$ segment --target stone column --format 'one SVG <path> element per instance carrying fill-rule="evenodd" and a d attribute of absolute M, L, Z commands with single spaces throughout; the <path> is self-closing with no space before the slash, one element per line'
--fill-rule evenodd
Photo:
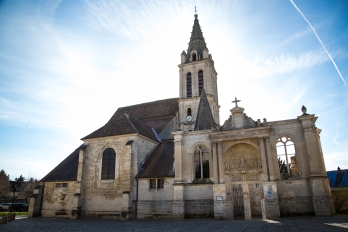
<path fill-rule="evenodd" d="M 80 148 L 79 153 L 79 157 L 77 175 L 77 179 L 74 186 L 75 190 L 72 208 L 71 215 L 70 219 L 75 219 L 81 216 L 81 204 L 80 200 L 81 196 L 81 185 L 83 169 L 84 156 L 86 146 L 84 145 Z"/>
<path fill-rule="evenodd" d="M 266 153 L 268 161 L 268 165 L 270 177 L 270 181 L 274 181 L 275 179 L 279 179 L 280 175 L 279 171 L 279 167 L 277 157 L 274 153 L 273 155 L 272 152 L 270 144 L 270 139 L 268 136 L 266 139 L 265 137 L 266 145 Z"/>
<path fill-rule="evenodd" d="M 219 171 L 219 182 L 220 184 L 224 184 L 225 182 L 225 175 L 224 160 L 222 148 L 222 144 L 220 141 L 217 145 L 218 155 L 218 163 L 219 167 L 218 165 Z"/>
<path fill-rule="evenodd" d="M 264 142 L 264 138 L 258 138 L 259 140 L 260 145 L 260 149 L 262 165 L 262 181 L 270 181 L 270 176 L 268 166 L 268 160 L 266 154 L 265 146 Z"/>
<path fill-rule="evenodd" d="M 317 118 L 313 114 L 311 115 L 307 115 L 298 117 L 299 120 L 302 124 L 304 137 L 305 137 L 306 146 L 307 150 L 308 158 L 310 165 L 310 175 L 313 176 L 322 176 L 321 169 L 322 163 L 320 159 L 321 157 L 319 149 L 319 144 L 318 142 L 316 129 L 314 124 Z"/>
<path fill-rule="evenodd" d="M 39 185 L 35 187 L 33 195 L 30 197 L 28 211 L 28 217 L 36 217 L 41 216 L 42 203 L 42 199 L 44 192 L 44 187 L 43 183 L 40 183 Z"/>
<path fill-rule="evenodd" d="M 249 188 L 248 184 L 246 180 L 245 171 L 243 171 L 243 182 L 242 186 L 243 190 L 243 202 L 244 212 L 245 220 L 251 220 L 251 212 L 250 201 L 249 192 Z"/>
<path fill-rule="evenodd" d="M 183 136 L 182 132 L 173 132 L 174 138 L 175 149 L 174 156 L 175 178 L 173 186 L 174 188 L 174 200 L 172 206 L 173 217 L 175 218 L 182 219 L 184 218 L 185 209 L 184 200 L 184 183 L 182 170 L 183 142 Z"/>
<path fill-rule="evenodd" d="M 323 167 L 324 162 L 321 154 L 317 131 L 315 125 L 315 121 L 318 119 L 312 114 L 304 114 L 306 115 L 299 116 L 298 119 L 302 124 L 303 132 L 305 139 L 307 151 L 310 175 L 310 181 L 312 189 L 313 197 L 312 197 L 315 215 L 320 216 L 332 216 L 334 213 L 334 208 L 328 179 L 327 178 L 326 173 L 322 173 Z"/>
<path fill-rule="evenodd" d="M 322 149 L 320 137 L 320 134 L 322 130 L 317 128 L 316 130 L 317 134 L 318 143 L 320 155 L 321 165 L 321 171 L 323 175 L 326 175 L 326 169 L 325 165 L 324 160 Z"/>
<path fill-rule="evenodd" d="M 218 164 L 218 159 L 217 155 L 218 157 L 217 148 L 217 143 L 213 143 L 212 145 L 213 161 L 213 180 L 215 184 L 219 183 Z"/>
<path fill-rule="evenodd" d="M 132 219 L 133 217 L 133 207 L 132 202 L 130 196 L 130 191 L 123 191 L 123 202 L 121 214 L 121 218 L 124 219 Z"/>

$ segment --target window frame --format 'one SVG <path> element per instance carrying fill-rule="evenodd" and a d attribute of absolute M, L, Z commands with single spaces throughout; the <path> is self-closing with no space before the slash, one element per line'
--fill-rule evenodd
<path fill-rule="evenodd" d="M 116 152 L 113 148 L 109 147 L 106 147 L 103 152 L 100 163 L 101 163 L 100 170 L 100 180 L 104 181 L 111 180 L 115 180 L 116 178 Z M 107 155 L 109 156 L 107 160 L 105 157 Z M 107 173 L 105 173 L 105 170 L 107 170 Z M 111 159 L 111 164 L 110 162 Z"/>
<path fill-rule="evenodd" d="M 186 75 L 186 98 L 191 98 L 192 96 L 192 73 L 190 72 L 189 71 Z"/>
<path fill-rule="evenodd" d="M 200 97 L 202 93 L 204 88 L 204 75 L 203 70 L 199 70 L 198 73 L 198 91 Z"/>
<path fill-rule="evenodd" d="M 193 151 L 193 180 L 195 181 L 207 179 L 210 179 L 211 175 L 210 171 L 210 162 L 211 164 L 210 155 L 210 151 L 203 145 L 197 145 Z"/>
<path fill-rule="evenodd" d="M 164 178 L 153 178 L 149 179 L 149 191 L 153 191 L 164 190 L 164 187 L 165 183 Z"/>
<path fill-rule="evenodd" d="M 292 175 L 293 171 L 292 170 L 293 166 L 291 162 L 291 157 L 295 157 L 296 162 L 297 164 L 297 155 L 296 148 L 294 140 L 290 137 L 285 135 L 278 138 L 276 142 L 275 146 L 277 157 L 277 161 L 279 166 L 279 170 L 280 174 L 285 174 Z M 280 162 L 285 160 L 285 165 L 286 171 L 282 171 Z M 283 152 L 282 154 L 278 154 L 281 149 Z M 292 153 L 288 152 L 292 150 L 293 151 Z M 291 149 L 288 148 L 292 147 L 291 148 Z"/>

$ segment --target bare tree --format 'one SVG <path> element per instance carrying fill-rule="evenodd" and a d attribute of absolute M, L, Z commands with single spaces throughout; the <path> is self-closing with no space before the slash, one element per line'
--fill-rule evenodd
<path fill-rule="evenodd" d="M 34 192 L 35 187 L 38 185 L 39 181 L 34 177 L 30 177 L 26 180 L 28 181 L 23 181 L 21 184 L 19 191 L 24 193 L 27 200 L 28 203 L 29 201 L 31 196 Z"/>
<path fill-rule="evenodd" d="M 0 198 L 6 198 L 8 197 L 9 189 L 10 191 L 9 179 L 9 175 L 2 169 L 0 172 Z"/>
<path fill-rule="evenodd" d="M 332 191 L 332 194 L 334 205 L 336 212 L 340 213 L 340 212 L 348 209 L 348 189 L 340 188 L 338 190 Z"/>

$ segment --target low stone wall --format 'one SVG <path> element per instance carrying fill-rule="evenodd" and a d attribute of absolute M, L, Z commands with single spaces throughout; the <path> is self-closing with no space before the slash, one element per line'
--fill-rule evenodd
<path fill-rule="evenodd" d="M 314 215 L 314 211 L 312 197 L 308 196 L 302 196 L 302 197 L 282 198 L 279 199 L 279 203 L 280 213 L 283 216 L 307 215 Z"/>
<path fill-rule="evenodd" d="M 202 200 L 186 200 L 185 203 L 185 214 L 184 212 L 185 218 L 214 218 L 214 200 L 210 199 L 206 199 Z"/>
<path fill-rule="evenodd" d="M 172 212 L 172 205 L 173 201 L 171 200 L 164 200 L 160 201 L 138 201 L 137 206 L 137 218 L 172 218 L 173 213 Z"/>

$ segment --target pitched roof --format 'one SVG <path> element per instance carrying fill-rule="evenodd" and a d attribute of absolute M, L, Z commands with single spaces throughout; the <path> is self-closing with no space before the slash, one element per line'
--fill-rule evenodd
<path fill-rule="evenodd" d="M 44 177 L 39 181 L 43 182 L 47 182 L 64 181 L 76 181 L 77 179 L 78 162 L 79 158 L 79 150 L 84 146 L 82 145 L 81 145 L 72 153 L 58 165 L 50 172 Z"/>
<path fill-rule="evenodd" d="M 110 122 L 114 120 L 120 115 L 125 113 L 132 117 L 134 117 L 140 120 L 152 118 L 157 118 L 169 116 L 175 116 L 179 109 L 178 102 L 179 98 L 170 98 L 172 99 L 167 99 L 150 102 L 124 107 L 118 108 L 116 112 L 114 114 L 109 121 Z"/>
<path fill-rule="evenodd" d="M 174 144 L 173 140 L 165 140 L 160 143 L 150 155 L 144 163 L 140 169 L 139 173 L 137 174 L 136 178 L 144 178 L 167 177 L 174 177 L 173 165 L 174 159 Z"/>
<path fill-rule="evenodd" d="M 212 114 L 208 100 L 204 88 L 203 90 L 200 99 L 197 116 L 195 124 L 195 131 L 199 130 L 203 130 L 212 129 L 215 125 L 214 119 Z"/>
<path fill-rule="evenodd" d="M 130 134 L 137 133 L 149 138 L 155 141 L 157 141 L 157 137 L 156 136 L 150 127 L 147 126 L 139 120 L 133 117 L 131 117 L 125 113 L 118 115 L 118 117 L 111 121 L 110 121 L 102 127 L 90 134 L 84 137 L 83 139 L 97 138 L 110 136 Z"/>

